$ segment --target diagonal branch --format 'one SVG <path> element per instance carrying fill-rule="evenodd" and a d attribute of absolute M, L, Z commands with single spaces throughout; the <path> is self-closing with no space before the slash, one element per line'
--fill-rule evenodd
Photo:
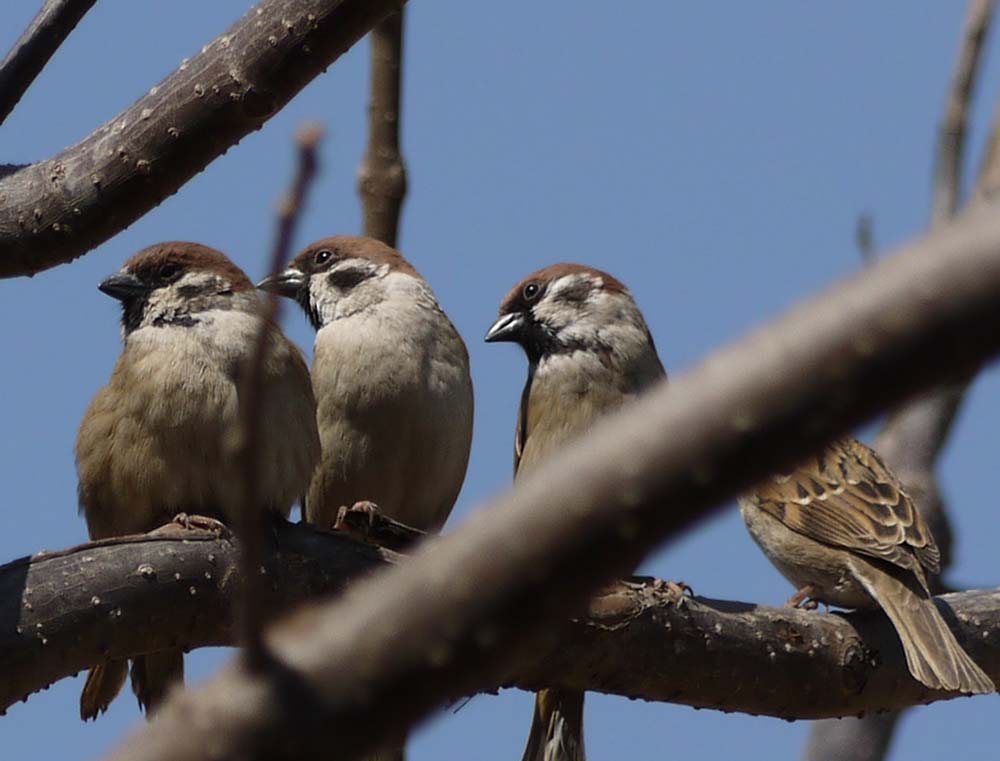
<path fill-rule="evenodd" d="M 396 247 L 401 210 L 407 187 L 406 170 L 400 148 L 401 91 L 404 14 L 403 10 L 388 17 L 373 29 L 370 35 L 371 50 L 368 143 L 358 174 L 358 191 L 362 200 L 364 220 L 364 235 L 381 240 L 391 246 Z"/>
<path fill-rule="evenodd" d="M 49 159 L 30 165 L 0 179 L 0 277 L 32 274 L 80 256 L 137 220 L 246 135 L 261 126 L 386 15 L 401 8 L 403 0 L 264 0 L 131 106 L 76 145 Z"/>
<path fill-rule="evenodd" d="M 54 54 L 97 0 L 47 0 L 0 64 L 0 125 L 4 122 Z"/>
<path fill-rule="evenodd" d="M 255 676 L 236 663 L 202 686 L 179 693 L 111 757 L 133 761 L 204 758 L 208 747 L 215 759 L 329 759 L 332 736 L 341 757 L 352 758 L 374 748 L 383 736 L 396 737 L 451 697 L 485 689 L 516 669 L 532 646 L 568 616 L 578 613 L 594 589 L 638 564 L 646 553 L 727 499 L 889 405 L 944 380 L 950 372 L 969 372 L 1000 347 L 1000 222 L 993 213 L 975 214 L 910 246 L 729 347 L 604 422 L 455 531 L 414 554 L 404 566 L 353 585 L 340 599 L 295 617 L 272 635 L 271 647 L 285 672 Z"/>
<path fill-rule="evenodd" d="M 930 693 L 910 677 L 892 624 L 881 613 L 824 614 L 703 599 L 685 599 L 679 606 L 672 590 L 660 580 L 623 581 L 601 591 L 587 611 L 523 653 L 521 662 L 490 687 L 513 686 L 529 689 L 550 686 L 605 692 L 636 698 L 797 719 L 860 713 L 955 697 L 945 693 Z M 168 527 L 150 535 L 118 538 L 20 560 L 0 568 L 0 709 L 109 655 L 121 659 L 163 648 L 235 644 L 232 607 L 242 578 L 233 542 L 214 535 Z M 265 559 L 263 609 L 269 617 L 300 601 L 341 590 L 350 579 L 401 559 L 393 554 L 303 525 L 286 524 L 278 528 L 276 550 Z M 1000 592 L 947 595 L 944 609 L 972 655 L 995 677 L 1000 677 Z"/>

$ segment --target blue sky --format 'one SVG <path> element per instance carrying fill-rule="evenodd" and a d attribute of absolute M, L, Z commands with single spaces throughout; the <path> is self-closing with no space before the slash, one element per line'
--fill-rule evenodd
<path fill-rule="evenodd" d="M 509 484 L 514 415 L 526 367 L 517 349 L 481 343 L 502 294 L 525 273 L 560 259 L 606 268 L 631 286 L 648 319 L 667 370 L 675 374 L 756 323 L 860 266 L 853 235 L 858 212 L 871 211 L 880 249 L 918 234 L 926 225 L 932 146 L 964 13 L 963 3 L 776 2 L 752 3 L 478 3 L 412 0 L 408 19 L 403 143 L 411 176 L 400 247 L 430 282 L 469 345 L 477 398 L 476 431 L 468 476 L 452 524 Z M 80 542 L 87 536 L 76 509 L 72 448 L 77 424 L 90 397 L 106 379 L 119 350 L 117 307 L 95 285 L 138 248 L 163 239 L 191 239 L 222 248 L 254 277 L 263 275 L 275 204 L 292 170 L 292 134 L 305 118 L 326 123 L 323 166 L 298 242 L 360 229 L 354 176 L 364 143 L 367 46 L 361 43 L 274 118 L 138 223 L 84 258 L 27 280 L 0 281 L 0 344 L 6 351 L 0 469 L 6 504 L 0 512 L 0 560 Z M 249 2 L 103 0 L 92 10 L 0 131 L 0 162 L 31 162 L 72 144 L 140 96 L 248 8 Z M 770 759 L 797 757 L 809 725 L 590 695 L 585 719 L 591 758 L 632 758 Z M 1000 528 L 993 482 L 1000 375 L 989 369 L 975 385 L 943 463 L 943 484 L 954 507 L 957 559 L 950 578 L 960 586 L 996 584 L 995 540 Z M 703 595 L 778 604 L 791 590 L 750 541 L 734 509 L 650 557 L 644 571 L 687 581 Z M 0 718 L 0 750 L 12 759 L 97 758 L 140 719 L 132 696 L 122 696 L 98 723 L 77 721 L 78 679 L 61 682 Z M 476 698 L 458 712 L 443 714 L 421 728 L 412 745 L 412 759 L 517 759 L 530 721 L 531 696 L 513 690 Z M 969 757 L 995 755 L 996 696 L 923 707 L 910 713 L 890 758 L 920 761 L 958 752 Z M 997 56 L 991 55 L 973 116 L 971 158 L 977 160 L 1000 77 Z M 6 0 L 0 13 L 0 48 L 8 47 L 39 6 L 38 0 Z M 192 680 L 208 675 L 228 654 L 217 650 L 189 656 Z M 309 351 L 313 336 L 301 314 L 287 314 L 287 332 Z"/>

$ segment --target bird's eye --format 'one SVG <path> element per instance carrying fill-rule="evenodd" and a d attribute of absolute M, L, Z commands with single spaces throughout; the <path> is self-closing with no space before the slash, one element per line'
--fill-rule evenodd
<path fill-rule="evenodd" d="M 314 263 L 317 265 L 321 265 L 325 263 L 333 256 L 333 252 L 328 249 L 321 249 L 315 253 L 314 258 Z"/>
<path fill-rule="evenodd" d="M 522 293 L 525 300 L 530 301 L 537 297 L 540 291 L 540 286 L 534 282 L 529 282 L 524 287 Z"/>
<path fill-rule="evenodd" d="M 180 269 L 179 265 L 175 263 L 163 263 L 157 270 L 157 277 L 163 280 L 170 280 L 176 276 Z"/>

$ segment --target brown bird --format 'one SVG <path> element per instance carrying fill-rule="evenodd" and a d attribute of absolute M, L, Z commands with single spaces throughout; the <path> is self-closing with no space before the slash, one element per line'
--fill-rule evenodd
<path fill-rule="evenodd" d="M 820 602 L 851 608 L 882 608 L 900 636 L 910 674 L 929 688 L 968 693 L 994 693 L 994 683 L 961 648 L 933 602 L 926 575 L 939 573 L 940 553 L 926 525 L 901 485 L 873 450 L 851 437 L 836 441 L 789 473 L 775 476 L 738 501 L 750 533 L 771 561 L 799 590 L 787 603 Z"/>
<path fill-rule="evenodd" d="M 335 235 L 310 244 L 295 257 L 285 271 L 260 283 L 259 287 L 297 300 L 316 329 L 312 382 L 318 405 L 317 416 L 323 453 L 306 498 L 305 520 L 327 527 L 336 521 L 340 507 L 370 500 L 390 518 L 427 531 L 439 531 L 452 509 L 464 480 L 470 451 L 473 420 L 473 392 L 466 346 L 438 303 L 429 285 L 399 252 L 372 238 Z M 402 747 L 383 750 L 379 759 L 402 758 Z"/>
<path fill-rule="evenodd" d="M 261 317 L 261 301 L 247 276 L 219 251 L 193 242 L 165 242 L 148 247 L 131 257 L 119 272 L 102 281 L 99 289 L 122 303 L 123 349 L 107 385 L 98 391 L 82 419 L 76 445 L 80 505 L 92 539 L 146 532 L 170 522 L 179 512 L 231 521 L 239 485 L 238 469 L 230 450 L 238 427 L 238 404 L 243 368 L 252 355 Z M 273 325 L 264 369 L 262 401 L 263 431 L 259 488 L 263 508 L 283 517 L 305 492 L 320 451 L 315 419 L 315 403 L 306 366 L 299 350 Z M 131 683 L 141 707 L 154 711 L 170 684 L 183 679 L 183 659 L 181 650 L 168 650 L 132 659 Z M 109 660 L 90 669 L 81 698 L 81 718 L 90 719 L 104 711 L 123 685 L 127 669 L 126 660 Z"/>
<path fill-rule="evenodd" d="M 501 303 L 498 318 L 485 336 L 487 342 L 514 341 L 524 349 L 529 363 L 527 380 L 521 399 L 516 428 L 514 458 L 515 480 L 544 463 L 548 458 L 606 414 L 614 412 L 666 376 L 645 321 L 626 286 L 607 273 L 578 264 L 555 264 L 533 273 L 515 285 Z M 583 732 L 584 693 L 549 689 L 537 693 L 532 723 L 523 761 L 581 761 L 585 758 Z"/>

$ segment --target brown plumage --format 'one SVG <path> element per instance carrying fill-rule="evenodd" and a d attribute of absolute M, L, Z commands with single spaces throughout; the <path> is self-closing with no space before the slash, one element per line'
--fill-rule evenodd
<path fill-rule="evenodd" d="M 666 378 L 646 323 L 627 288 L 610 274 L 582 265 L 565 263 L 548 266 L 522 279 L 504 298 L 496 321 L 487 334 L 486 341 L 512 341 L 521 345 L 528 357 L 529 370 L 518 413 L 514 446 L 515 479 L 544 463 L 553 454 L 591 427 L 595 421 L 627 404 L 652 385 Z M 582 761 L 585 757 L 583 734 L 584 693 L 561 690 L 544 690 L 538 693 L 523 761 Z"/>
<path fill-rule="evenodd" d="M 305 517 L 309 522 L 328 527 L 335 522 L 340 507 L 371 500 L 389 517 L 423 530 L 436 531 L 444 524 L 462 487 L 470 451 L 473 419 L 473 393 L 466 346 L 438 303 L 429 285 L 397 251 L 372 238 L 336 236 L 313 242 L 297 255 L 284 272 L 259 285 L 298 301 L 317 330 L 312 376 L 323 455 L 307 495 Z M 402 758 L 402 746 L 382 749 L 377 759 Z"/>
<path fill-rule="evenodd" d="M 128 260 L 120 272 L 102 282 L 101 290 L 122 301 L 124 346 L 107 385 L 100 389 L 87 409 L 79 429 L 76 448 L 80 505 L 92 539 L 146 532 L 171 521 L 177 513 L 200 514 L 231 522 L 234 510 L 245 508 L 236 502 L 238 473 L 231 449 L 236 434 L 241 371 L 251 355 L 260 319 L 260 302 L 250 280 L 219 251 L 194 243 L 174 242 L 148 247 Z M 260 482 L 264 508 L 286 517 L 292 504 L 304 494 L 319 453 L 314 401 L 307 369 L 300 353 L 274 326 L 269 335 L 269 353 L 264 364 L 263 416 L 265 421 Z M 134 659 L 131 682 L 142 707 L 156 708 L 170 683 L 183 678 L 182 652 L 171 650 Z M 91 668 L 81 699 L 81 717 L 93 718 L 105 709 L 125 681 L 125 661 L 111 661 Z"/>
<path fill-rule="evenodd" d="M 768 480 L 740 499 L 741 511 L 752 535 L 775 565 L 801 591 L 789 602 L 812 600 L 856 608 L 883 608 L 900 636 L 911 675 L 930 688 L 975 693 L 994 692 L 994 684 L 961 648 L 932 601 L 926 575 L 940 573 L 940 552 L 909 496 L 874 451 L 851 437 L 833 443 L 791 471 Z"/>

